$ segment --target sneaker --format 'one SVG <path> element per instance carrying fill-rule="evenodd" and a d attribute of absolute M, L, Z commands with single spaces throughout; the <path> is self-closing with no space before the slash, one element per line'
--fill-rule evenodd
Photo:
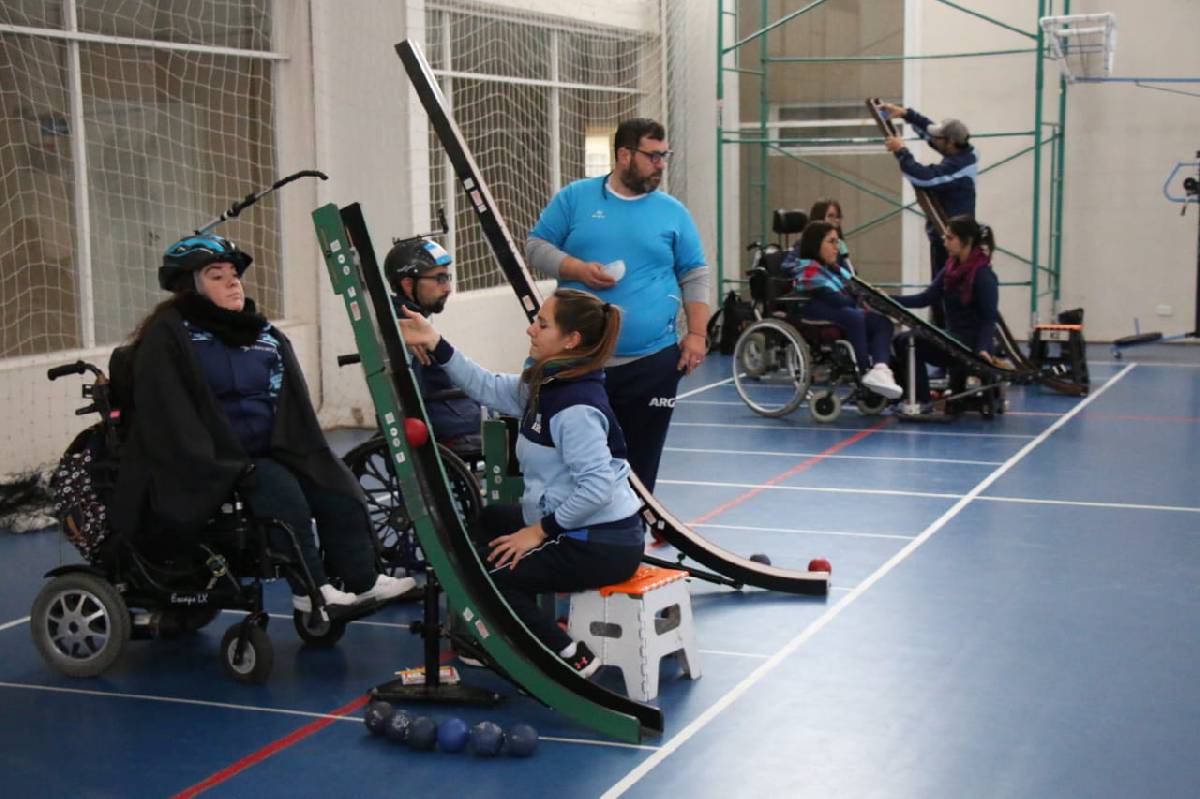
<path fill-rule="evenodd" d="M 363 601 L 370 600 L 387 601 L 410 591 L 417 585 L 413 577 L 398 578 L 382 574 L 379 574 L 374 585 L 368 590 L 357 596 Z"/>
<path fill-rule="evenodd" d="M 588 646 L 582 641 L 574 641 L 572 645 L 561 651 L 558 655 L 581 676 L 589 679 L 599 668 L 601 664 L 596 656 Z"/>
<path fill-rule="evenodd" d="M 861 377 L 861 384 L 867 389 L 888 399 L 897 399 L 902 396 L 903 390 L 895 381 L 892 371 L 888 365 L 880 363 L 874 366 Z"/>
<path fill-rule="evenodd" d="M 356 604 L 361 598 L 357 595 L 339 590 L 327 582 L 319 587 L 325 606 L 340 607 L 346 607 Z M 293 595 L 293 607 L 303 613 L 312 613 L 311 598 L 306 595 Z"/>

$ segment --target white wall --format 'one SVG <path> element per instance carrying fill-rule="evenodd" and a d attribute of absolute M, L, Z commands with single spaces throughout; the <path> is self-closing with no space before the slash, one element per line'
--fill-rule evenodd
<path fill-rule="evenodd" d="M 1086 334 L 1090 340 L 1108 340 L 1132 332 L 1134 316 L 1141 319 L 1142 328 L 1181 332 L 1191 329 L 1196 277 L 1196 218 L 1179 218 L 1179 208 L 1162 197 L 1162 183 L 1177 161 L 1191 161 L 1200 145 L 1200 99 L 1114 83 L 1072 86 L 1068 91 L 1065 197 L 1063 225 L 1063 308 L 1082 306 L 1086 311 Z M 956 61 L 920 61 L 919 92 L 907 99 L 930 117 L 958 116 L 975 131 L 1032 130 L 1035 107 L 1033 55 L 1029 54 Z M 1189 0 L 1158 0 L 1150 4 L 1131 0 L 1075 0 L 1072 13 L 1115 12 L 1119 28 L 1114 76 L 1200 76 L 1200 50 L 1194 44 L 1200 25 L 1200 4 Z M 1033 160 L 1028 154 L 980 178 L 977 215 L 994 226 L 1001 244 L 1026 256 L 1031 256 Z M 922 53 L 957 52 L 1030 47 L 1032 41 L 932 0 L 908 0 L 920 4 Z M 1037 23 L 1037 3 L 1032 0 L 976 0 L 969 7 L 1032 33 Z M 1026 289 L 1008 288 L 1002 291 L 1002 310 L 1018 336 L 1025 334 L 1029 320 L 1029 295 Z M 1026 139 L 977 139 L 982 168 L 998 161 L 1033 141 Z M 1057 65 L 1047 61 L 1044 118 L 1057 119 Z M 1002 280 L 1026 280 L 1029 268 L 1001 255 L 996 262 Z M 1048 213 L 1049 148 L 1044 149 L 1042 214 Z M 919 144 L 917 158 L 931 161 L 937 156 Z M 1156 317 L 1155 307 L 1170 304 L 1173 316 Z M 1049 250 L 1045 224 L 1041 232 L 1042 260 Z M 1176 87 L 1200 92 L 1200 84 Z"/>

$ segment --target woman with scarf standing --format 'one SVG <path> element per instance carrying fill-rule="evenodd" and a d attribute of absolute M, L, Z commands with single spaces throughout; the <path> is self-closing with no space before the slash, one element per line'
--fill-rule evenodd
<path fill-rule="evenodd" d="M 208 234 L 186 237 L 168 248 L 158 274 L 160 287 L 173 293 L 142 321 L 132 336 L 132 408 L 123 408 L 132 423 L 124 446 L 110 518 L 116 530 L 166 553 L 179 546 L 177 540 L 201 532 L 236 489 L 255 518 L 284 520 L 295 532 L 319 605 L 350 607 L 367 600 L 384 601 L 408 591 L 415 581 L 379 574 L 365 499 L 356 479 L 330 449 L 319 426 L 303 376 L 288 338 L 256 311 L 253 300 L 246 298 L 241 278 L 253 259 L 224 237 Z M 295 609 L 312 613 L 314 600 L 303 582 L 289 575 Z M 269 529 L 272 547 L 284 554 L 293 550 L 282 531 L 273 525 Z M 323 559 L 311 534 L 314 519 L 326 555 Z M 331 575 L 341 578 L 342 589 L 330 584 Z"/>
<path fill-rule="evenodd" d="M 529 357 L 521 374 L 496 374 L 477 365 L 443 339 L 424 317 L 404 307 L 400 326 L 405 340 L 420 361 L 436 361 L 455 384 L 480 404 L 521 420 L 516 452 L 526 485 L 520 505 L 485 505 L 472 532 L 478 544 L 490 550 L 486 556 L 493 582 L 522 621 L 544 644 L 586 678 L 599 669 L 599 661 L 583 641 L 574 641 L 537 607 L 538 594 L 550 592 L 579 592 L 625 581 L 634 575 L 643 555 L 644 527 L 638 512 L 642 504 L 630 487 L 625 438 L 604 390 L 604 365 L 615 349 L 621 323 L 620 308 L 579 290 L 558 289 L 542 306 L 527 332 L 530 339 Z"/>
<path fill-rule="evenodd" d="M 918 294 L 898 296 L 894 298 L 901 305 L 911 308 L 935 306 L 944 309 L 947 332 L 986 359 L 991 360 L 990 350 L 998 316 L 998 280 L 991 266 L 991 256 L 995 249 L 994 235 L 988 226 L 979 224 L 972 216 L 951 217 L 944 239 L 949 258 L 928 287 Z M 916 400 L 922 404 L 931 401 L 926 364 L 948 368 L 951 393 L 960 393 L 965 387 L 966 373 L 964 368 L 933 345 L 918 338 L 916 342 Z M 908 338 L 913 334 L 907 333 L 896 339 L 893 363 L 898 381 L 905 385 L 908 363 Z"/>

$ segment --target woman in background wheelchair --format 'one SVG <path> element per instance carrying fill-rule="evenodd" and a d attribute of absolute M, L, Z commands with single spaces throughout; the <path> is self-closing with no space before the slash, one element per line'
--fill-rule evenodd
<path fill-rule="evenodd" d="M 414 586 L 411 578 L 398 579 L 378 573 L 376 551 L 360 487 L 324 439 L 291 343 L 256 310 L 252 300 L 246 299 L 241 278 L 253 259 L 225 238 L 210 234 L 187 237 L 168 248 L 158 274 L 160 287 L 173 293 L 141 322 L 132 337 L 132 422 L 123 449 L 110 518 L 115 531 L 161 549 L 170 549 L 172 538 L 200 534 L 236 490 L 255 519 L 280 519 L 293 530 L 317 596 L 293 574 L 287 574 L 296 610 L 311 614 L 315 597 L 325 606 L 344 607 L 396 597 Z M 284 531 L 270 524 L 271 547 L 282 552 L 294 551 Z M 325 553 L 324 559 L 311 533 L 314 518 Z M 341 589 L 331 584 L 331 576 L 341 579 Z"/>

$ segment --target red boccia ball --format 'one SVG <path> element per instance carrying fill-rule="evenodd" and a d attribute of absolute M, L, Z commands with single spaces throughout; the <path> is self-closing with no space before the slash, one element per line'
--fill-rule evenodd
<path fill-rule="evenodd" d="M 428 428 L 424 421 L 413 417 L 409 417 L 404 420 L 405 435 L 410 446 L 415 447 L 420 447 L 426 444 L 429 439 L 429 433 Z"/>
<path fill-rule="evenodd" d="M 808 571 L 813 572 L 819 572 L 832 573 L 832 567 L 830 561 L 824 558 L 817 558 L 810 560 L 808 566 Z"/>

